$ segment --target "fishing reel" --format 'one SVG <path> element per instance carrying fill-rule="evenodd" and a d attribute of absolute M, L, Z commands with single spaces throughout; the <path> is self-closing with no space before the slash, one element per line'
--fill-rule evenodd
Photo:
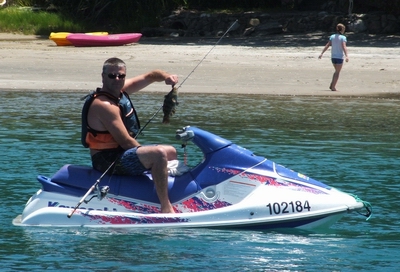
<path fill-rule="evenodd" d="M 108 186 L 101 186 L 100 189 L 98 185 L 96 185 L 96 190 L 97 194 L 93 195 L 89 200 L 84 200 L 84 203 L 87 204 L 95 197 L 99 198 L 98 199 L 98 200 L 102 200 L 108 193 L 110 189 L 110 187 Z"/>
<path fill-rule="evenodd" d="M 99 200 L 101 200 L 106 196 L 110 189 L 110 187 L 108 186 L 103 186 L 99 189 L 97 185 L 97 196 Z"/>

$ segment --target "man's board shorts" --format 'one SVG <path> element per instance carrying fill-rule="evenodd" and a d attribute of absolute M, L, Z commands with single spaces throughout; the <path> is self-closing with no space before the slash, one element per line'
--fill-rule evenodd
<path fill-rule="evenodd" d="M 332 58 L 331 60 L 333 64 L 343 64 L 343 59 L 337 58 Z"/>
<path fill-rule="evenodd" d="M 103 150 L 99 152 L 92 156 L 92 164 L 93 168 L 99 171 L 104 173 L 114 161 L 116 161 L 115 165 L 111 168 L 108 174 L 124 175 L 132 175 L 130 176 L 140 175 L 147 170 L 140 161 L 138 157 L 136 152 L 139 147 L 135 147 L 124 151 L 124 150 L 115 149 L 109 150 Z"/>

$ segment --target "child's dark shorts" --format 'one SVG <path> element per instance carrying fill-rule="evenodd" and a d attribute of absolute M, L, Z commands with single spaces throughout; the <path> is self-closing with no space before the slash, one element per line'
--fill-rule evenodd
<path fill-rule="evenodd" d="M 331 60 L 333 64 L 343 64 L 343 59 L 337 58 L 332 58 Z"/>

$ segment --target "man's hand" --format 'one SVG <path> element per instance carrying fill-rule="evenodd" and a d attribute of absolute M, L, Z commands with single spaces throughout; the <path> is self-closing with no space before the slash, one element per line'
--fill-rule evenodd
<path fill-rule="evenodd" d="M 176 75 L 169 75 L 165 80 L 165 84 L 174 86 L 175 85 L 178 83 L 178 76 Z"/>

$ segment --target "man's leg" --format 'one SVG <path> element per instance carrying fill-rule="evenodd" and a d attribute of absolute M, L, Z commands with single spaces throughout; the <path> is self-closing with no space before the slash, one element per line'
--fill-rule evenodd
<path fill-rule="evenodd" d="M 168 170 L 167 168 L 168 160 L 176 159 L 176 150 L 171 146 L 155 145 L 153 146 L 143 146 L 137 149 L 137 153 L 138 157 L 141 162 L 146 168 L 151 169 L 152 176 L 156 187 L 157 194 L 159 198 L 161 206 L 161 212 L 166 213 L 174 213 L 174 210 L 170 202 L 168 195 Z"/>

